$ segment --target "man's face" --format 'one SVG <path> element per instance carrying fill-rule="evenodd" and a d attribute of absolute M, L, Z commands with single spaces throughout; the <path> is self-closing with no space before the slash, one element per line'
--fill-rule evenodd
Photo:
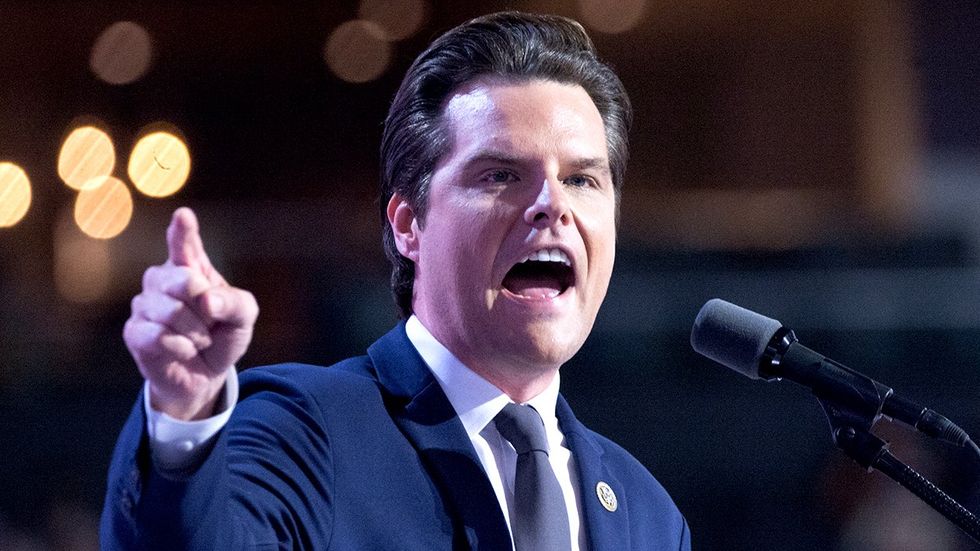
<path fill-rule="evenodd" d="M 404 201 L 399 211 L 389 206 L 400 252 L 415 262 L 414 311 L 426 327 L 461 361 L 502 388 L 526 377 L 548 377 L 580 348 L 590 331 L 607 289 L 614 261 L 616 204 L 602 119 L 590 97 L 580 86 L 541 80 L 519 83 L 481 78 L 458 89 L 445 104 L 444 121 L 451 139 L 450 151 L 439 161 L 431 180 L 425 222 L 416 219 Z"/>

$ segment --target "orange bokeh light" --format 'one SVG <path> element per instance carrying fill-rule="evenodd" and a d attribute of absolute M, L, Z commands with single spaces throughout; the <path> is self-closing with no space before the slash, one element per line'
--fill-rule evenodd
<path fill-rule="evenodd" d="M 82 126 L 73 130 L 64 141 L 59 152 L 57 169 L 59 177 L 72 189 L 80 190 L 99 185 L 103 179 L 111 174 L 115 164 L 115 150 L 111 139 L 106 132 L 94 126 Z"/>
<path fill-rule="evenodd" d="M 324 49 L 324 59 L 332 71 L 342 80 L 353 83 L 364 83 L 375 79 L 387 69 L 391 58 L 391 48 L 381 27 L 374 22 L 362 20 L 353 20 L 340 25 L 330 34 Z"/>
<path fill-rule="evenodd" d="M 187 146 L 181 138 L 169 132 L 155 131 L 140 138 L 134 147 L 128 163 L 128 174 L 135 187 L 144 194 L 151 197 L 165 197 L 177 192 L 185 185 L 191 170 L 191 157 Z"/>
<path fill-rule="evenodd" d="M 136 23 L 129 21 L 121 21 L 113 24 L 103 31 L 93 46 L 90 58 L 90 68 L 97 77 L 108 83 L 116 85 L 128 84 L 140 79 L 149 69 L 153 55 L 152 39 L 146 29 Z"/>
<path fill-rule="evenodd" d="M 32 192 L 30 182 L 25 171 L 16 164 L 8 162 L 0 162 L 0 227 L 11 227 L 20 221 L 25 215 L 31 203 Z"/>
<path fill-rule="evenodd" d="M 114 177 L 106 177 L 99 186 L 82 190 L 77 196 L 74 211 L 74 218 L 77 225 L 83 232 L 91 237 L 101 239 L 108 239 L 116 236 L 126 228 L 132 218 L 133 210 L 133 202 L 131 193 L 124 182 Z"/>

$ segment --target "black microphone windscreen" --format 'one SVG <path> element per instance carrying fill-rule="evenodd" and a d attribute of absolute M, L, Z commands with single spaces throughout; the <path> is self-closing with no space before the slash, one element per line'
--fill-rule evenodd
<path fill-rule="evenodd" d="M 691 344 L 695 351 L 723 365 L 754 379 L 759 379 L 759 363 L 768 343 L 782 324 L 778 321 L 720 299 L 711 299 L 702 307 L 695 320 L 691 335 Z"/>

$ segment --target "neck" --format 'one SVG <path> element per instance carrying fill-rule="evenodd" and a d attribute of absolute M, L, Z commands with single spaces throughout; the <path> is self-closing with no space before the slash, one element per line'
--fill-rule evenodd
<path fill-rule="evenodd" d="M 507 369 L 500 366 L 488 367 L 479 363 L 469 362 L 464 358 L 459 359 L 469 368 L 505 393 L 510 399 L 519 404 L 525 403 L 545 391 L 553 381 L 558 371 L 557 367 L 550 370 L 529 372 L 520 368 L 514 369 Z"/>
<path fill-rule="evenodd" d="M 557 375 L 560 364 L 530 361 L 526 358 L 512 354 L 475 350 L 459 340 L 454 340 L 449 336 L 439 334 L 440 326 L 432 326 L 428 324 L 421 313 L 416 310 L 415 314 L 421 326 L 439 345 L 450 353 L 467 368 L 499 389 L 512 400 L 518 403 L 525 403 L 545 391 Z"/>

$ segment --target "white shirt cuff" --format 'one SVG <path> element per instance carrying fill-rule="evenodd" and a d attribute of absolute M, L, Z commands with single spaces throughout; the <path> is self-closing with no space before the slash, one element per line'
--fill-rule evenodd
<path fill-rule="evenodd" d="M 144 382 L 144 408 L 146 416 L 150 447 L 155 465 L 162 471 L 183 471 L 194 467 L 201 462 L 201 452 L 211 440 L 227 423 L 238 400 L 239 388 L 237 372 L 234 366 L 230 366 L 223 393 L 216 407 L 221 412 L 206 419 L 194 421 L 182 421 L 151 408 L 149 382 Z"/>

